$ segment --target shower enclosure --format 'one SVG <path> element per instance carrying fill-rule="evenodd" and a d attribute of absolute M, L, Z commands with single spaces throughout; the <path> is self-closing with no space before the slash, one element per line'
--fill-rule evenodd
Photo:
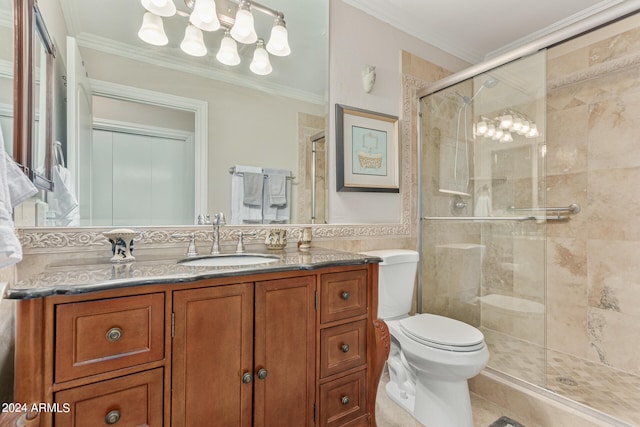
<path fill-rule="evenodd" d="M 640 425 L 640 310 L 640 269 L 635 254 L 640 253 L 640 224 L 635 213 L 640 207 L 640 157 L 637 153 L 637 136 L 640 132 L 640 17 L 633 15 L 592 32 L 478 74 L 420 97 L 420 233 L 421 267 L 417 309 L 458 319 L 482 329 L 491 353 L 488 368 L 578 403 L 581 409 L 601 413 L 615 425 Z"/>

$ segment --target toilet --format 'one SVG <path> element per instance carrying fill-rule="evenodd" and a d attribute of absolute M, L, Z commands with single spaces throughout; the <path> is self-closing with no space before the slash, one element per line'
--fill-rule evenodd
<path fill-rule="evenodd" d="M 480 372 L 488 362 L 489 354 L 483 335 L 479 330 L 463 322 L 433 314 L 409 315 L 413 297 L 414 283 L 419 256 L 416 251 L 393 249 L 364 252 L 365 255 L 378 257 L 383 260 L 379 265 L 379 300 L 378 317 L 387 323 L 391 337 L 391 349 L 387 364 L 390 376 L 386 391 L 390 398 L 427 427 L 473 427 L 471 408 L 467 380 Z"/>

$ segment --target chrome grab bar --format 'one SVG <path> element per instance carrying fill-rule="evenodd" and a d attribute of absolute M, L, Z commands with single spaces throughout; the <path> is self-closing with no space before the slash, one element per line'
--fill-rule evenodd
<path fill-rule="evenodd" d="M 536 221 L 565 220 L 569 217 L 561 215 L 547 215 L 543 216 L 497 216 L 493 217 L 471 216 L 458 217 L 454 216 L 442 217 L 421 217 L 421 220 L 458 221 Z"/>
<path fill-rule="evenodd" d="M 581 208 L 579 204 L 575 203 L 565 207 L 542 207 L 520 208 L 516 208 L 513 206 L 509 207 L 509 211 L 524 211 L 531 212 L 535 211 L 554 212 L 565 212 L 571 214 L 576 214 L 580 212 Z"/>

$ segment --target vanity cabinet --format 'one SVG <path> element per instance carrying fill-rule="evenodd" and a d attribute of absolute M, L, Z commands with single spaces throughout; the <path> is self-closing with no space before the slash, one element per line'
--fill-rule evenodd
<path fill-rule="evenodd" d="M 371 314 L 377 311 L 377 263 L 207 278 L 180 283 L 146 284 L 72 295 L 55 295 L 18 301 L 16 321 L 16 402 L 49 404 L 49 409 L 40 413 L 42 427 L 122 426 L 225 427 L 375 426 L 375 400 L 378 380 L 386 357 L 384 347 L 380 351 L 379 326 Z"/>
<path fill-rule="evenodd" d="M 231 426 L 313 426 L 315 347 L 315 276 L 305 276 L 292 278 L 174 292 L 174 326 L 172 376 L 173 380 L 172 413 L 172 427 L 183 427 L 212 425 Z"/>

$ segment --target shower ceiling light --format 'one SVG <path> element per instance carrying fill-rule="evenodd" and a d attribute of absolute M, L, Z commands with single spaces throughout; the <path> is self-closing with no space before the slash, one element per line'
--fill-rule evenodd
<path fill-rule="evenodd" d="M 164 31 L 162 17 L 180 16 L 188 18 L 184 38 L 180 46 L 183 51 L 193 56 L 203 56 L 207 54 L 207 49 L 204 43 L 202 31 L 212 32 L 224 27 L 225 34 L 221 42 L 216 58 L 225 65 L 233 66 L 240 63 L 240 58 L 237 51 L 236 41 L 246 44 L 256 44 L 251 70 L 260 75 L 270 74 L 272 69 L 269 59 L 269 53 L 278 56 L 288 56 L 291 52 L 288 40 L 288 34 L 283 13 L 250 0 L 230 0 L 239 4 L 234 17 L 225 15 L 217 11 L 215 0 L 183 0 L 191 14 L 177 10 L 172 0 L 140 0 L 147 11 L 143 17 L 143 23 L 138 33 L 139 38 L 152 45 L 161 46 L 168 44 L 168 39 Z M 259 41 L 255 30 L 252 10 L 256 10 L 275 18 L 268 43 Z"/>

